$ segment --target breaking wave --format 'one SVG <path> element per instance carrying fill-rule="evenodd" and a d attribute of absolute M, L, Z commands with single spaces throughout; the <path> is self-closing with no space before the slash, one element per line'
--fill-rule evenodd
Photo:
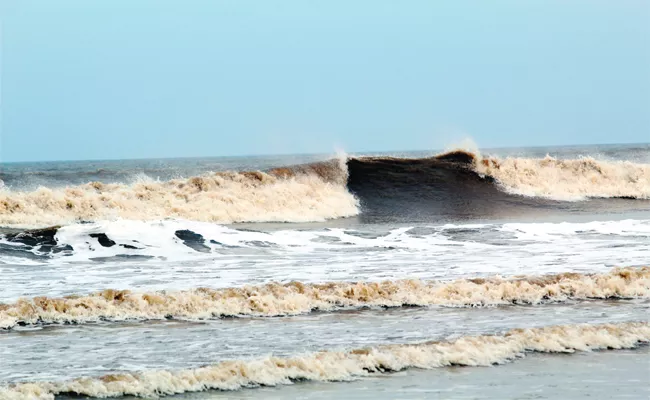
<path fill-rule="evenodd" d="M 360 213 L 381 216 L 412 213 L 416 218 L 435 218 L 452 215 L 460 218 L 500 216 L 505 213 L 554 207 L 542 200 L 578 200 L 592 198 L 650 199 L 650 164 L 597 161 L 592 158 L 560 160 L 549 157 L 541 159 L 509 158 L 505 159 L 485 158 L 463 151 L 454 151 L 429 158 L 411 159 L 384 157 L 359 157 L 272 169 L 264 172 L 219 172 L 190 178 L 165 181 L 142 181 L 132 184 L 94 182 L 62 188 L 41 187 L 34 191 L 0 190 L 0 226 L 35 227 L 119 218 L 137 220 L 151 220 L 171 218 L 222 223 L 253 222 L 310 222 L 354 216 Z"/>
<path fill-rule="evenodd" d="M 66 224 L 71 222 L 120 218 L 140 220 L 175 218 L 223 223 L 244 222 L 305 222 L 352 216 L 358 213 L 358 201 L 345 189 L 345 171 L 339 168 L 339 162 L 334 161 L 316 165 L 293 169 L 278 169 L 266 172 L 223 172 L 183 179 L 177 179 L 163 182 L 147 181 L 129 185 L 94 182 L 78 186 L 55 189 L 42 187 L 32 192 L 0 191 L 0 225 L 35 226 Z"/>
<path fill-rule="evenodd" d="M 587 198 L 625 198 L 650 199 L 650 164 L 637 164 L 627 161 L 610 162 L 598 161 L 590 157 L 578 159 L 561 160 L 548 156 L 542 159 L 508 158 L 503 160 L 495 159 L 484 159 L 477 163 L 477 172 L 490 176 L 498 181 L 508 192 L 525 196 L 540 197 L 558 200 L 581 200 Z"/>
<path fill-rule="evenodd" d="M 237 390 L 243 388 L 289 384 L 295 381 L 346 381 L 374 374 L 404 370 L 410 368 L 430 369 L 451 366 L 486 366 L 503 364 L 525 356 L 529 352 L 554 353 L 570 353 L 606 349 L 624 349 L 633 348 L 650 341 L 650 325 L 646 322 L 628 322 L 618 324 L 553 326 L 540 328 L 511 330 L 501 335 L 468 336 L 451 341 L 387 345 L 344 351 L 324 351 L 285 358 L 271 356 L 254 360 L 233 360 L 194 369 L 172 371 L 160 370 L 106 375 L 99 377 L 85 377 L 63 382 L 45 382 L 23 383 L 0 389 L 3 398 L 14 400 L 23 399 L 53 399 L 56 394 L 71 394 L 95 397 L 117 397 L 125 395 L 151 397 L 210 390 Z"/>
<path fill-rule="evenodd" d="M 61 298 L 36 297 L 31 299 L 22 299 L 12 304 L 0 304 L 0 328 L 8 329 L 20 325 L 60 323 L 84 323 L 100 321 L 143 320 L 172 318 L 183 319 L 202 319 L 226 316 L 240 316 L 247 315 L 267 317 L 302 314 L 317 310 L 332 311 L 343 308 L 419 306 L 437 305 L 462 307 L 491 306 L 511 304 L 535 304 L 587 299 L 634 298 L 650 297 L 650 267 L 616 269 L 606 274 L 589 274 L 567 273 L 517 278 L 463 279 L 450 282 L 410 280 L 403 280 L 372 283 L 346 283 L 304 284 L 297 282 L 282 284 L 273 283 L 260 286 L 249 286 L 241 288 L 215 289 L 202 288 L 186 291 L 139 293 L 126 290 L 107 290 L 87 296 L 73 296 Z"/>

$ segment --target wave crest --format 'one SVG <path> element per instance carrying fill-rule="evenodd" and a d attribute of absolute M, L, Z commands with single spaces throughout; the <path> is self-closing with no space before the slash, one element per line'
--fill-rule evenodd
<path fill-rule="evenodd" d="M 4 389 L 0 388 L 0 396 L 9 399 L 54 399 L 55 394 L 72 394 L 95 397 L 113 397 L 126 396 L 153 397 L 214 389 L 221 390 L 235 390 L 248 387 L 281 385 L 301 380 L 316 381 L 343 381 L 374 374 L 416 368 L 428 369 L 451 366 L 487 366 L 507 363 L 523 356 L 526 352 L 569 353 L 602 349 L 618 349 L 633 348 L 650 340 L 650 325 L 646 322 L 630 322 L 617 324 L 552 326 L 540 328 L 511 330 L 502 335 L 468 336 L 449 342 L 432 342 L 388 345 L 345 351 L 325 351 L 286 358 L 270 357 L 254 360 L 234 360 L 194 369 L 175 371 L 149 371 L 80 378 L 65 382 L 42 382 L 17 384 Z"/>
<path fill-rule="evenodd" d="M 577 159 L 560 160 L 547 155 L 544 159 L 516 158 L 508 158 L 504 159 L 488 158 L 477 160 L 476 165 L 477 172 L 492 177 L 507 191 L 514 194 L 558 200 L 579 200 L 587 198 L 623 198 L 650 199 L 650 164 L 637 164 L 627 161 L 607 162 L 588 157 Z"/>
<path fill-rule="evenodd" d="M 0 304 L 0 328 L 8 329 L 20 325 L 44 323 L 84 323 L 102 320 L 141 320 L 170 318 L 195 319 L 248 315 L 271 317 L 307 313 L 315 310 L 332 311 L 343 308 L 418 306 L 442 305 L 447 306 L 489 306 L 511 304 L 535 304 L 580 299 L 633 298 L 650 296 L 650 267 L 617 269 L 605 274 L 589 274 L 567 273 L 553 275 L 507 279 L 499 278 L 462 279 L 451 282 L 404 280 L 369 283 L 336 282 L 321 284 L 305 284 L 297 282 L 224 289 L 203 288 L 185 291 L 141 293 L 110 289 L 91 295 L 60 298 L 38 297 L 20 300 L 12 304 Z"/>
<path fill-rule="evenodd" d="M 78 186 L 56 189 L 42 187 L 32 192 L 0 191 L 0 225 L 29 226 L 56 225 L 78 221 L 120 218 L 142 220 L 175 218 L 222 223 L 247 222 L 309 222 L 358 215 L 358 201 L 345 187 L 346 171 L 340 169 L 338 162 L 333 161 L 307 166 L 277 169 L 267 172 L 223 172 L 163 182 L 140 182 L 130 185 L 93 182 Z"/>
<path fill-rule="evenodd" d="M 479 217 L 509 214 L 509 207 L 520 207 L 520 213 L 545 204 L 544 199 L 568 201 L 596 198 L 650 199 L 650 164 L 637 164 L 627 161 L 599 161 L 592 158 L 560 160 L 548 156 L 542 159 L 522 158 L 485 158 L 466 150 L 455 150 L 429 158 L 411 159 L 388 157 L 350 157 L 309 164 L 276 168 L 266 171 L 222 172 L 161 182 L 142 180 L 129 185 L 95 182 L 64 188 L 40 188 L 30 193 L 0 189 L 0 225 L 22 227 L 68 224 L 72 222 L 121 218 L 136 220 L 151 220 L 172 218 L 221 223 L 252 222 L 312 222 L 358 215 L 362 203 L 365 215 L 381 217 L 410 214 L 419 219 L 452 216 L 456 218 Z M 513 206 L 512 194 L 542 199 L 517 201 Z"/>

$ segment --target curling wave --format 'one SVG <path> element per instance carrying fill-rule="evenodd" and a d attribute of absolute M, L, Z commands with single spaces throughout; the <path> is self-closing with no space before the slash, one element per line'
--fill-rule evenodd
<path fill-rule="evenodd" d="M 584 274 L 572 273 L 520 278 L 462 279 L 451 282 L 404 280 L 369 283 L 346 283 L 304 284 L 297 282 L 224 289 L 212 289 L 202 288 L 188 291 L 139 293 L 126 290 L 107 290 L 87 296 L 73 296 L 62 298 L 38 297 L 20 300 L 12 304 L 0 304 L 0 328 L 8 329 L 20 325 L 60 323 L 85 323 L 98 321 L 145 320 L 170 318 L 185 319 L 202 319 L 219 317 L 248 315 L 269 317 L 302 314 L 317 310 L 332 311 L 343 308 L 419 306 L 437 305 L 462 307 L 471 306 L 490 306 L 510 304 L 535 304 L 587 299 L 636 298 L 650 296 L 650 267 L 617 269 L 605 274 Z"/>
<path fill-rule="evenodd" d="M 363 218 L 430 220 L 498 217 L 550 209 L 557 211 L 585 211 L 587 207 L 597 207 L 596 212 L 604 211 L 617 204 L 612 202 L 570 207 L 557 205 L 557 201 L 593 199 L 627 199 L 650 200 L 650 164 L 636 164 L 628 161 L 610 162 L 590 158 L 559 160 L 548 156 L 542 159 L 510 158 L 485 158 L 466 151 L 453 151 L 433 157 L 416 159 L 385 157 L 357 157 L 251 172 L 223 172 L 162 182 L 152 181 L 139 182 L 131 185 L 95 182 L 63 188 L 42 188 L 29 192 L 0 189 L 0 226 L 35 227 L 119 218 L 138 220 L 150 220 L 172 218 L 223 223 L 250 222 L 310 222 L 354 216 L 362 212 Z M 644 206 L 617 203 L 619 207 L 650 209 L 647 200 Z"/>
<path fill-rule="evenodd" d="M 373 374 L 416 368 L 428 369 L 452 366 L 486 366 L 503 364 L 521 358 L 528 352 L 559 353 L 570 353 L 603 349 L 622 349 L 633 348 L 650 341 L 650 325 L 646 322 L 630 322 L 617 324 L 552 326 L 540 328 L 511 330 L 502 335 L 469 336 L 448 342 L 434 342 L 388 345 L 345 351 L 325 351 L 286 358 L 270 357 L 253 360 L 241 360 L 227 361 L 199 368 L 176 371 L 161 370 L 107 375 L 99 377 L 85 377 L 63 382 L 45 382 L 23 383 L 0 389 L 1 397 L 13 400 L 26 399 L 53 399 L 56 394 L 71 394 L 103 398 L 129 395 L 133 396 L 152 397 L 209 390 L 237 390 L 242 388 L 288 384 L 294 381 L 344 381 Z"/>

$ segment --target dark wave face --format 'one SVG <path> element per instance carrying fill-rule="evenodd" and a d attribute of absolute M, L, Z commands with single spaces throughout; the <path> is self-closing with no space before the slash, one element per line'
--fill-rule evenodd
<path fill-rule="evenodd" d="M 473 153 L 451 152 L 437 157 L 414 159 L 390 158 L 352 158 L 348 160 L 348 188 L 360 201 L 362 211 L 359 218 L 365 222 L 432 222 L 483 219 L 508 219 L 525 217 L 532 218 L 548 215 L 595 213 L 615 213 L 635 211 L 650 211 L 650 201 L 646 198 L 636 198 L 637 192 L 624 193 L 619 196 L 603 198 L 591 197 L 582 201 L 563 201 L 545 197 L 524 196 L 510 192 L 499 184 L 498 180 L 491 176 L 479 173 L 476 166 L 477 161 Z"/>
<path fill-rule="evenodd" d="M 121 219 L 143 221 L 173 219 L 228 224 L 239 223 L 322 223 L 329 220 L 346 219 L 364 223 L 448 222 L 452 221 L 534 219 L 542 217 L 591 214 L 620 214 L 650 211 L 650 167 L 642 149 L 650 153 L 650 146 L 630 146 L 629 154 L 640 160 L 599 160 L 577 154 L 572 158 L 534 157 L 486 157 L 466 151 L 455 151 L 428 157 L 349 157 L 315 162 L 307 156 L 300 165 L 300 158 L 241 159 L 222 159 L 218 162 L 183 160 L 163 162 L 143 161 L 141 165 L 134 161 L 21 166 L 13 165 L 2 173 L 17 182 L 20 176 L 41 176 L 46 182 L 33 189 L 28 185 L 0 189 L 0 228 L 20 230 L 86 222 Z M 203 172 L 197 176 L 170 178 L 170 173 L 208 171 L 212 168 L 227 172 Z M 144 170 L 163 174 L 164 178 L 140 177 Z M 118 180 L 133 170 L 139 178 Z M 622 158 L 628 153 L 618 147 L 615 154 Z M 76 177 L 67 184 L 61 184 L 70 176 Z M 98 180 L 88 182 L 89 175 Z"/>
<path fill-rule="evenodd" d="M 519 198 L 506 194 L 498 189 L 491 178 L 479 176 L 465 160 L 450 160 L 434 158 L 408 160 L 391 158 L 360 158 L 348 160 L 348 186 L 352 193 L 360 199 L 362 209 L 361 218 L 365 221 L 391 221 L 398 220 L 429 221 L 441 218 L 448 219 L 458 219 L 483 218 L 507 213 L 507 209 L 521 202 Z"/>
<path fill-rule="evenodd" d="M 92 183 L 60 190 L 42 189 L 38 192 L 6 192 L 0 204 L 0 219 L 49 226 L 43 229 L 26 229 L 22 227 L 4 227 L 0 248 L 1 254 L 37 259 L 57 254 L 67 254 L 74 250 L 68 243 L 58 243 L 56 236 L 60 225 L 106 219 L 118 210 L 122 219 L 145 220 L 172 218 L 221 223 L 252 222 L 252 230 L 262 222 L 307 222 L 334 219 L 344 226 L 359 224 L 450 223 L 456 221 L 533 221 L 557 217 L 565 220 L 583 215 L 618 214 L 623 218 L 630 213 L 650 213 L 648 165 L 625 162 L 600 162 L 590 159 L 560 161 L 553 159 L 507 159 L 481 158 L 470 152 L 456 151 L 424 158 L 362 157 L 334 160 L 267 169 L 263 172 L 212 173 L 187 179 L 151 182 L 134 185 Z M 142 246 L 136 242 L 116 242 L 104 232 L 92 230 L 85 240 L 98 243 L 102 248 L 116 248 L 128 255 L 131 249 L 138 253 Z M 179 226 L 174 235 L 185 245 L 198 252 L 210 252 L 204 236 Z M 549 175 L 572 181 L 573 185 L 544 181 Z M 521 195 L 518 190 L 547 190 L 539 195 Z M 577 194 L 584 197 L 570 201 L 556 199 Z"/>

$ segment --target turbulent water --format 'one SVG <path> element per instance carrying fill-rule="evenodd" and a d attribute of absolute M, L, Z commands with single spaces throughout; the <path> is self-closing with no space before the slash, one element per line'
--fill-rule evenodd
<path fill-rule="evenodd" d="M 371 155 L 273 157 L 7 164 L 0 167 L 0 399 L 48 399 L 71 396 L 108 397 L 173 395 L 188 398 L 252 397 L 357 398 L 431 397 L 431 382 L 449 398 L 478 397 L 500 369 L 510 375 L 508 367 L 469 370 L 460 384 L 441 372 L 459 366 L 484 366 L 518 363 L 542 385 L 537 398 L 557 398 L 550 388 L 589 378 L 593 363 L 580 357 L 597 351 L 623 371 L 638 371 L 640 362 L 649 370 L 650 252 L 650 145 L 630 145 L 519 149 Z M 577 375 L 555 376 L 538 353 L 569 353 Z M 629 382 L 627 393 L 606 385 L 593 396 L 648 396 L 648 385 L 638 380 Z M 531 395 L 526 387 L 504 386 L 492 396 L 506 399 Z M 375 389 L 359 385 L 380 376 L 387 378 Z"/>

